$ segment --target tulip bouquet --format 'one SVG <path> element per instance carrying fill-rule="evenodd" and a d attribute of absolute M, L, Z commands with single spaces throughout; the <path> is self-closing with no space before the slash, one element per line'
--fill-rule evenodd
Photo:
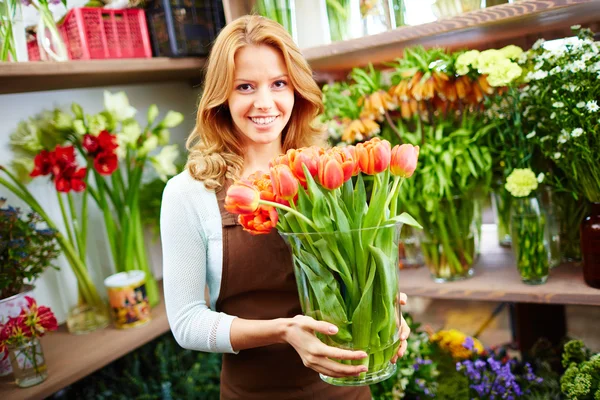
<path fill-rule="evenodd" d="M 395 368 L 389 362 L 399 346 L 399 320 L 397 271 L 398 237 L 398 224 L 420 225 L 406 213 L 398 215 L 397 200 L 402 183 L 416 169 L 419 146 L 406 145 L 391 147 L 389 142 L 375 138 L 358 146 L 337 147 L 326 150 L 315 147 L 290 150 L 272 161 L 269 174 L 256 174 L 231 186 L 227 193 L 225 207 L 229 212 L 240 214 L 237 221 L 251 234 L 265 234 L 276 228 L 292 250 L 295 272 L 304 313 L 316 319 L 331 322 L 340 329 L 335 336 L 319 336 L 322 341 L 333 346 L 367 351 L 369 358 L 351 362 L 366 365 L 370 371 L 357 378 L 338 379 L 322 377 L 327 382 L 344 385 L 370 384 L 388 378 Z M 368 197 L 364 181 L 366 175 L 373 180 L 373 189 Z"/>
<path fill-rule="evenodd" d="M 65 228 L 58 241 L 77 277 L 81 302 L 99 307 L 103 304 L 89 276 L 86 266 L 86 253 L 88 226 L 88 197 L 92 198 L 102 213 L 116 272 L 138 269 L 146 272 L 148 295 L 151 304 L 156 305 L 159 300 L 158 288 L 150 270 L 146 254 L 140 211 L 140 189 L 145 167 L 151 165 L 163 180 L 177 171 L 174 162 L 178 155 L 176 145 L 165 146 L 169 140 L 169 129 L 181 123 L 183 115 L 170 110 L 163 119 L 157 122 L 159 111 L 155 105 L 150 106 L 147 113 L 148 123 L 143 129 L 133 117 L 136 112 L 123 92 L 114 94 L 105 91 L 104 104 L 106 110 L 94 115 L 86 115 L 78 104 L 72 104 L 73 115 L 59 110 L 43 113 L 36 119 L 22 123 L 11 137 L 11 145 L 16 155 L 13 166 L 16 173 L 12 173 L 5 166 L 0 166 L 9 179 L 0 178 L 0 183 L 23 200 L 48 223 L 50 228 L 57 230 L 58 226 L 44 211 L 41 205 L 21 182 L 26 172 L 31 177 L 48 176 L 55 186 Z M 163 146 L 160 152 L 155 151 L 159 146 Z M 77 200 L 73 193 L 81 194 Z"/>

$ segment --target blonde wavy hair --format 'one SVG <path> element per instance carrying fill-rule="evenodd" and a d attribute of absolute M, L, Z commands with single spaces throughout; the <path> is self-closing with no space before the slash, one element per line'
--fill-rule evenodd
<path fill-rule="evenodd" d="M 269 19 L 253 15 L 248 15 L 239 18 L 227 25 L 219 34 L 214 44 L 207 64 L 203 92 L 199 103 L 195 128 L 188 138 L 186 145 L 189 154 L 186 167 L 192 177 L 203 182 L 208 189 L 216 189 L 222 186 L 226 178 L 237 179 L 241 173 L 243 165 L 243 149 L 241 140 L 236 133 L 230 113 L 226 103 L 233 85 L 235 64 L 234 59 L 236 53 L 240 48 L 250 45 L 269 45 L 281 52 L 287 68 L 290 81 L 295 91 L 295 103 L 290 119 L 282 134 L 282 148 L 285 150 L 323 143 L 323 131 L 312 125 L 315 118 L 323 111 L 322 94 L 312 75 L 312 71 L 291 37 L 281 25 Z"/>

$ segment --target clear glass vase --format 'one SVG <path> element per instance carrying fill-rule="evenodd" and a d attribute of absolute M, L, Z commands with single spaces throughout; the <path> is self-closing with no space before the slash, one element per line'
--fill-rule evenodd
<path fill-rule="evenodd" d="M 78 305 L 70 309 L 67 318 L 67 326 L 69 333 L 77 335 L 86 334 L 107 327 L 111 321 L 107 307 L 93 306 L 83 302 Z"/>
<path fill-rule="evenodd" d="M 60 61 L 58 62 L 68 61 L 68 53 L 66 45 L 59 29 L 50 10 L 47 7 L 41 6 L 38 9 L 40 15 L 37 27 L 37 38 L 40 54 L 41 61 Z"/>
<path fill-rule="evenodd" d="M 13 373 L 17 386 L 24 388 L 36 385 L 44 381 L 48 375 L 45 360 L 40 341 L 36 337 L 21 345 L 8 346 L 9 357 L 13 371 Z"/>
<path fill-rule="evenodd" d="M 331 40 L 333 42 L 347 40 L 353 37 L 352 29 L 353 13 L 353 6 L 358 6 L 352 3 L 356 0 L 324 0 L 326 5 L 327 17 Z"/>
<path fill-rule="evenodd" d="M 410 226 L 404 226 L 401 233 L 399 241 L 399 250 L 398 261 L 400 269 L 411 268 L 417 268 L 424 265 L 424 259 L 421 247 L 421 242 L 423 238 L 423 234 L 421 229 L 417 229 Z"/>
<path fill-rule="evenodd" d="M 579 228 L 582 221 L 588 213 L 590 206 L 588 202 L 582 198 L 576 199 L 572 193 L 567 192 L 557 193 L 558 214 L 560 229 L 560 237 L 561 257 L 563 261 L 570 262 L 580 262 L 582 259 L 581 249 L 580 230 Z"/>
<path fill-rule="evenodd" d="M 550 268 L 553 268 L 561 264 L 560 226 L 559 213 L 556 194 L 552 188 L 548 186 L 544 186 L 538 190 L 540 191 L 539 197 L 543 213 L 545 214 L 549 248 L 549 258 Z"/>
<path fill-rule="evenodd" d="M 256 10 L 259 15 L 266 17 L 275 21 L 282 25 L 288 32 L 291 36 L 297 43 L 296 17 L 295 10 L 295 0 L 257 0 L 255 4 Z"/>
<path fill-rule="evenodd" d="M 382 33 L 392 29 L 395 27 L 395 18 L 392 12 L 392 5 L 390 0 L 360 0 L 360 10 L 362 29 L 362 36 L 365 36 Z"/>
<path fill-rule="evenodd" d="M 398 299 L 398 247 L 401 224 L 341 232 L 317 233 L 280 233 L 291 249 L 300 300 L 304 314 L 318 320 L 322 320 L 335 324 L 339 329 L 338 334 L 331 336 L 317 334 L 320 340 L 330 346 L 345 349 L 366 351 L 368 357 L 361 360 L 335 360 L 345 364 L 365 365 L 369 371 L 353 377 L 337 378 L 321 375 L 321 379 L 330 384 L 342 386 L 355 386 L 370 385 L 384 380 L 395 374 L 396 366 L 389 362 L 399 349 L 400 310 Z"/>
<path fill-rule="evenodd" d="M 477 220 L 477 198 L 473 195 L 456 197 L 451 200 L 441 200 L 432 212 L 423 211 L 421 215 L 429 215 L 424 222 L 424 238 L 421 244 L 426 264 L 429 268 L 432 278 L 439 283 L 465 279 L 473 275 L 473 266 L 476 254 Z"/>
<path fill-rule="evenodd" d="M 503 247 L 511 247 L 510 218 L 512 199 L 512 195 L 501 185 L 492 192 L 492 201 L 494 212 L 495 221 L 497 228 L 498 244 Z"/>
<path fill-rule="evenodd" d="M 513 206 L 511 214 L 511 224 L 512 246 L 515 255 L 517 268 L 524 283 L 533 285 L 546 283 L 548 277 L 550 260 L 549 237 L 547 226 L 547 218 L 545 214 L 542 210 L 536 197 L 528 197 L 526 198 L 513 198 Z"/>

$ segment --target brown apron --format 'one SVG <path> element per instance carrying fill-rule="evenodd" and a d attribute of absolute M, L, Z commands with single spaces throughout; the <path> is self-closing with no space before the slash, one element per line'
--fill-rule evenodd
<path fill-rule="evenodd" d="M 237 216 L 229 213 L 223 208 L 225 195 L 231 182 L 227 182 L 221 190 L 217 191 L 217 198 L 222 219 L 223 247 L 223 269 L 220 293 L 216 303 L 217 311 L 243 318 L 263 320 L 281 318 L 290 318 L 302 313 L 289 250 L 275 229 L 270 234 L 254 236 L 244 231 L 237 221 Z M 248 399 L 282 400 L 287 399 L 320 400 L 370 400 L 371 396 L 369 387 L 337 387 L 323 382 L 317 372 L 304 366 L 300 357 L 290 344 L 275 344 L 268 346 L 243 350 L 236 354 L 224 354 L 221 375 L 221 400 Z"/>

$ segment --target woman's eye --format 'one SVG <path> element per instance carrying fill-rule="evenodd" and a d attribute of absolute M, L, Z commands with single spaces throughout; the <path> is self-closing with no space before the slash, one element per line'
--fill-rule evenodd
<path fill-rule="evenodd" d="M 252 86 L 249 84 L 242 84 L 237 86 L 236 90 L 243 92 L 246 92 L 252 89 Z"/>
<path fill-rule="evenodd" d="M 278 80 L 273 83 L 273 86 L 276 88 L 285 88 L 283 87 L 287 86 L 287 82 L 283 80 Z"/>

